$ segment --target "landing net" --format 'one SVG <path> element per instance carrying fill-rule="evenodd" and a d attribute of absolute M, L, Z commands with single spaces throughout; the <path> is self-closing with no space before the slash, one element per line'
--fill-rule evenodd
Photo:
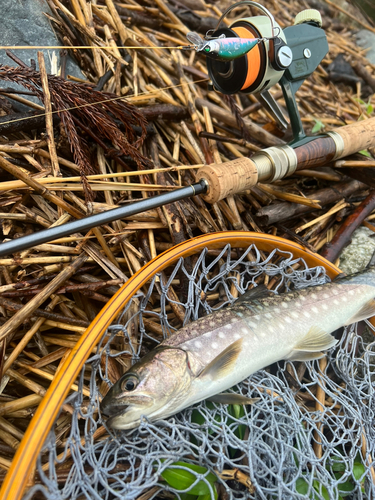
<path fill-rule="evenodd" d="M 255 404 L 246 407 L 202 402 L 160 422 L 150 424 L 145 417 L 139 428 L 129 431 L 108 430 L 99 410 L 99 401 L 121 374 L 157 344 L 187 323 L 230 304 L 249 287 L 265 282 L 272 285 L 275 293 L 328 282 L 323 266 L 309 269 L 304 261 L 286 252 L 264 254 L 253 245 L 245 250 L 232 249 L 228 244 L 222 251 L 204 251 L 199 255 L 179 260 L 176 265 L 153 277 L 148 287 L 134 296 L 105 334 L 97 349 L 86 362 L 78 381 L 79 390 L 68 397 L 66 403 L 73 407 L 73 416 L 62 409 L 38 459 L 38 481 L 24 496 L 24 500 L 107 499 L 145 500 L 166 498 L 183 500 L 236 499 L 342 499 L 347 497 L 352 500 L 373 498 L 375 494 L 375 470 L 372 462 L 375 452 L 374 411 L 375 345 L 373 333 L 363 323 L 349 327 L 339 333 L 341 340 L 322 360 L 305 363 L 280 362 L 256 373 L 233 389 L 258 400 Z M 185 479 L 176 484 L 177 472 L 182 470 Z M 179 301 L 171 292 L 178 290 Z M 189 464 L 202 466 L 192 470 Z M 186 482 L 186 472 L 190 472 L 190 480 Z"/>

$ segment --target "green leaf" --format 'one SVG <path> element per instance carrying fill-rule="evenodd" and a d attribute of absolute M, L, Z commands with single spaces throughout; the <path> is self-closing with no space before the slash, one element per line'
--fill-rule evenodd
<path fill-rule="evenodd" d="M 309 486 L 307 482 L 302 478 L 298 478 L 296 482 L 296 490 L 298 493 L 306 495 L 307 494 L 309 490 Z"/>
<path fill-rule="evenodd" d="M 366 112 L 369 114 L 371 114 L 373 111 L 373 106 L 370 104 L 368 104 L 366 108 Z"/>
<path fill-rule="evenodd" d="M 324 123 L 319 120 L 315 119 L 315 124 L 312 130 L 312 133 L 316 133 L 320 131 L 325 128 L 325 127 Z"/>
<path fill-rule="evenodd" d="M 313 481 L 314 489 L 326 500 L 331 500 L 327 490 L 325 486 L 320 483 L 319 481 L 315 480 Z"/>
<path fill-rule="evenodd" d="M 367 157 L 372 158 L 371 154 L 367 151 L 366 150 L 363 150 L 359 151 L 359 153 Z"/>
<path fill-rule="evenodd" d="M 346 466 L 345 462 L 343 462 L 341 458 L 337 456 L 333 456 L 335 457 L 332 457 L 333 461 L 333 463 L 331 467 L 332 471 L 337 472 L 343 472 L 346 470 Z M 329 470 L 329 467 L 328 464 L 326 468 Z"/>
<path fill-rule="evenodd" d="M 206 474 L 205 478 L 211 485 L 216 492 L 214 485 L 218 478 L 210 471 L 207 475 L 208 469 L 197 465 L 184 462 L 175 462 L 162 472 L 160 474 L 166 481 L 169 485 L 177 490 L 183 490 L 187 489 L 196 482 L 196 475 L 186 470 L 173 467 L 176 466 L 181 466 L 189 469 L 199 474 Z M 202 500 L 202 496 L 210 495 L 210 489 L 207 483 L 203 479 L 189 490 L 189 495 L 197 495 L 201 497 L 200 500 Z"/>
<path fill-rule="evenodd" d="M 363 476 L 365 472 L 365 466 L 361 463 L 355 462 L 353 466 L 353 472 L 352 470 L 353 475 L 356 480 L 360 480 Z"/>

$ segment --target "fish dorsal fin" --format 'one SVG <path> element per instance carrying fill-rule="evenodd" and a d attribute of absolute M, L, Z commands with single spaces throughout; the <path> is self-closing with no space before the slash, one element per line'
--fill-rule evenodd
<path fill-rule="evenodd" d="M 361 321 L 375 315 L 375 300 L 373 299 L 372 299 L 364 305 L 357 313 L 348 320 L 346 322 L 344 325 L 345 326 Z"/>
<path fill-rule="evenodd" d="M 328 349 L 333 346 L 338 342 L 332 335 L 326 332 L 320 328 L 316 326 L 312 326 L 304 338 L 295 346 L 294 345 L 293 351 L 297 351 L 310 352 L 310 353 Z"/>
<path fill-rule="evenodd" d="M 205 377 L 209 377 L 213 379 L 218 379 L 224 376 L 233 368 L 242 347 L 242 340 L 241 338 L 231 344 L 208 364 L 200 374 L 199 378 Z"/>
<path fill-rule="evenodd" d="M 262 284 L 247 291 L 236 300 L 235 304 L 238 304 L 247 301 L 264 298 L 268 297 L 271 295 L 273 295 L 264 284 Z"/>
<path fill-rule="evenodd" d="M 206 399 L 215 403 L 226 404 L 234 404 L 243 405 L 252 404 L 261 398 L 249 398 L 244 396 L 240 394 L 230 393 L 220 393 L 210 397 Z"/>

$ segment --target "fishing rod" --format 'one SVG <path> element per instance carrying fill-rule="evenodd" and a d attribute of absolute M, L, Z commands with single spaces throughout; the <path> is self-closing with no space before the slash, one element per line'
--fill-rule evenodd
<path fill-rule="evenodd" d="M 294 139 L 287 145 L 266 148 L 253 155 L 251 159 L 246 157 L 223 163 L 208 165 L 198 170 L 195 184 L 98 214 L 93 215 L 0 244 L 0 257 L 59 238 L 95 227 L 193 196 L 200 195 L 209 203 L 214 203 L 228 196 L 245 191 L 260 182 L 272 182 L 293 174 L 297 170 L 321 166 L 375 145 L 375 118 L 344 126 L 320 136 L 309 137 L 305 134 L 295 98 L 295 94 L 307 77 L 313 73 L 328 52 L 328 43 L 319 12 L 313 9 L 304 10 L 297 15 L 293 25 L 282 30 L 269 11 L 261 5 L 250 0 L 244 0 L 229 7 L 220 18 L 217 27 L 209 32 L 204 41 L 197 33 L 188 33 L 187 38 L 191 45 L 182 48 L 186 50 L 194 50 L 205 55 L 212 88 L 220 93 L 232 95 L 238 92 L 254 94 L 284 130 L 290 123 Z M 258 8 L 266 15 L 237 19 L 228 27 L 220 28 L 221 22 L 230 10 L 248 5 Z M 289 118 L 288 122 L 268 89 L 277 83 L 281 86 Z"/>

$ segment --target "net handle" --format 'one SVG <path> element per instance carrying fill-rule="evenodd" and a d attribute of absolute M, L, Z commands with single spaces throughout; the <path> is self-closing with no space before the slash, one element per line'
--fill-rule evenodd
<path fill-rule="evenodd" d="M 228 243 L 234 248 L 245 248 L 254 243 L 258 249 L 265 251 L 272 251 L 276 248 L 282 251 L 291 252 L 293 256 L 303 258 L 309 267 L 320 265 L 325 268 L 328 276 L 332 279 L 341 273 L 340 269 L 324 258 L 298 244 L 276 236 L 252 232 L 226 231 L 199 236 L 184 242 L 164 252 L 149 262 L 128 280 L 97 315 L 79 341 L 73 349 L 63 365 L 54 378 L 29 425 L 13 459 L 11 466 L 6 476 L 0 492 L 0 500 L 21 500 L 25 489 L 35 468 L 37 458 L 62 405 L 71 387 L 91 352 L 101 338 L 104 332 L 134 294 L 149 280 L 157 273 L 168 267 L 182 257 L 186 257 L 199 252 L 205 248 L 214 249 L 221 249 Z"/>

